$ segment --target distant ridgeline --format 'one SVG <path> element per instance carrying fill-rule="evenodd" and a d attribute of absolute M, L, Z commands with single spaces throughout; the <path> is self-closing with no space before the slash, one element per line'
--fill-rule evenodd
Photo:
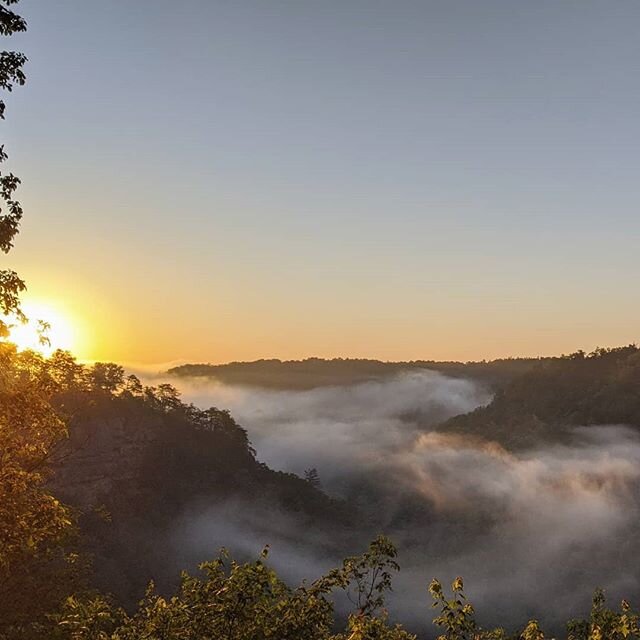
<path fill-rule="evenodd" d="M 349 385 L 386 378 L 405 371 L 429 369 L 449 376 L 474 378 L 495 386 L 499 386 L 539 364 L 553 358 L 513 358 L 474 362 L 442 362 L 421 360 L 404 362 L 387 362 L 370 359 L 335 358 L 331 359 L 310 358 L 302 360 L 282 361 L 278 359 L 265 359 L 249 362 L 233 362 L 226 364 L 186 364 L 169 369 L 169 375 L 181 377 L 207 377 L 231 385 L 240 385 L 287 390 L 300 390 L 326 386 Z"/>
<path fill-rule="evenodd" d="M 441 430 L 475 435 L 484 439 L 497 441 L 510 448 L 525 448 L 546 442 L 564 440 L 570 437 L 573 427 L 580 426 L 622 424 L 640 428 L 640 350 L 634 345 L 610 349 L 599 348 L 589 354 L 581 351 L 569 355 L 540 361 L 499 389 L 491 403 L 470 413 L 454 417 L 440 426 Z"/>
<path fill-rule="evenodd" d="M 263 360 L 216 365 L 206 364 L 188 364 L 170 369 L 169 374 L 179 377 L 206 377 L 223 383 L 279 389 L 304 389 L 332 385 L 346 385 L 381 379 L 407 371 L 428 369 L 450 376 L 471 378 L 493 387 L 497 394 L 491 403 L 468 414 L 453 417 L 438 428 L 443 431 L 472 434 L 480 438 L 499 442 L 508 448 L 525 448 L 541 443 L 567 439 L 575 426 L 622 424 L 640 428 L 640 350 L 635 344 L 611 349 L 600 348 L 588 354 L 582 351 L 557 357 L 535 358 L 517 358 L 465 363 L 426 361 L 390 362 L 362 359 L 325 359 L 313 358 L 297 361 Z"/>

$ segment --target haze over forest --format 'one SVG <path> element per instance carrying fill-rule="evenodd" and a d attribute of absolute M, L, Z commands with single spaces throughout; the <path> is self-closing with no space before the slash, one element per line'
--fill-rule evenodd
<path fill-rule="evenodd" d="M 8 255 L 0 270 L 0 640 L 640 640 L 640 376 L 638 261 L 640 4 L 633 3 L 479 0 L 209 1 L 0 0 L 0 251 Z"/>

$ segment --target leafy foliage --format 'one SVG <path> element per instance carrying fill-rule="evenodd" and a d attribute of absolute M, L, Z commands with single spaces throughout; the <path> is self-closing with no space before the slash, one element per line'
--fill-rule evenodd
<path fill-rule="evenodd" d="M 606 607 L 605 592 L 601 589 L 596 589 L 592 601 L 592 606 L 589 620 L 571 620 L 567 626 L 567 634 L 568 640 L 637 640 L 640 636 L 640 613 L 632 611 L 629 603 L 625 600 L 621 601 L 620 610 L 616 612 Z"/>
<path fill-rule="evenodd" d="M 434 600 L 433 607 L 440 607 L 440 614 L 434 619 L 434 623 L 444 629 L 444 633 L 440 636 L 438 640 L 471 640 L 476 637 L 478 630 L 475 620 L 473 606 L 465 602 L 466 598 L 463 592 L 463 579 L 458 576 L 451 585 L 452 599 L 448 600 L 445 598 L 444 591 L 440 582 L 434 579 L 430 584 L 428 590 Z"/>
<path fill-rule="evenodd" d="M 55 569 L 65 565 L 62 548 L 71 530 L 71 520 L 69 512 L 51 493 L 46 484 L 49 474 L 48 461 L 53 450 L 66 434 L 65 424 L 50 403 L 46 387 L 42 385 L 38 365 L 40 359 L 32 353 L 16 354 L 12 345 L 0 342 L 0 541 L 0 627 L 19 624 L 26 615 L 36 619 L 40 610 L 51 604 L 55 589 L 41 581 Z M 36 593 L 39 599 L 31 600 Z M 22 597 L 27 592 L 30 598 Z"/>
<path fill-rule="evenodd" d="M 21 180 L 12 173 L 0 172 L 0 251 L 6 253 L 11 249 L 23 215 L 22 205 L 14 197 Z M 12 269 L 1 269 L 0 274 L 0 311 L 3 315 L 14 314 L 20 319 L 24 319 L 20 307 L 19 295 L 27 288 L 24 282 Z M 26 77 L 23 68 L 27 60 L 23 53 L 12 51 L 1 51 L 0 56 L 0 89 L 11 92 L 15 86 L 25 85 Z M 26 23 L 23 18 L 10 9 L 19 0 L 3 0 L 0 4 L 0 35 L 9 36 L 15 33 L 26 31 Z M 0 336 L 7 336 L 8 328 L 5 320 L 0 320 Z M 8 158 L 4 145 L 0 145 L 0 163 L 5 162 Z M 5 109 L 5 101 L 0 99 L 0 119 L 4 119 Z"/>
<path fill-rule="evenodd" d="M 434 602 L 432 606 L 440 610 L 439 614 L 433 620 L 434 624 L 442 629 L 443 633 L 439 636 L 437 640 L 505 640 L 507 636 L 505 630 L 501 628 L 490 630 L 482 630 L 476 622 L 474 607 L 467 601 L 464 591 L 463 578 L 457 577 L 451 585 L 452 598 L 447 600 L 441 583 L 434 578 L 429 585 L 428 590 Z"/>
<path fill-rule="evenodd" d="M 389 626 L 386 615 L 379 617 L 370 617 L 358 615 L 351 615 L 348 620 L 347 628 L 345 633 L 334 636 L 331 640 L 416 640 L 416 636 L 408 632 L 400 625 Z"/>
<path fill-rule="evenodd" d="M 433 606 L 440 609 L 440 614 L 432 621 L 444 631 L 437 640 L 544 640 L 545 636 L 537 620 L 530 620 L 521 631 L 513 635 L 508 635 L 504 629 L 499 628 L 488 631 L 480 628 L 476 622 L 474 609 L 466 600 L 463 590 L 463 578 L 456 578 L 451 587 L 453 597 L 448 600 L 439 581 L 434 579 L 429 586 L 429 591 L 434 601 Z M 591 612 L 589 620 L 571 620 L 567 625 L 567 640 L 637 640 L 640 636 L 639 614 L 632 611 L 628 601 L 622 601 L 620 611 L 616 612 L 606 607 L 604 592 L 598 588 L 594 593 Z"/>
<path fill-rule="evenodd" d="M 102 595 L 85 598 L 70 597 L 55 619 L 54 637 L 60 640 L 132 640 L 140 638 L 194 640 L 205 638 L 228 640 L 370 640 L 416 640 L 416 636 L 397 625 L 389 624 L 387 611 L 378 614 L 357 611 L 348 617 L 345 631 L 337 634 L 332 633 L 335 622 L 331 594 L 334 589 L 349 589 L 348 571 L 337 568 L 308 587 L 304 584 L 294 590 L 288 587 L 267 564 L 267 550 L 254 562 L 237 563 L 223 550 L 217 558 L 201 565 L 199 577 L 183 573 L 180 587 L 174 596 L 165 598 L 158 594 L 152 582 L 136 611 L 130 616 Z M 504 629 L 483 630 L 476 622 L 473 608 L 464 596 L 462 578 L 456 578 L 452 585 L 452 596 L 448 600 L 439 581 L 432 580 L 429 591 L 439 612 L 432 622 L 443 631 L 437 640 L 545 640 L 545 634 L 536 620 L 531 620 L 518 632 L 509 635 Z M 638 616 L 625 601 L 618 613 L 605 608 L 603 591 L 596 590 L 589 620 L 575 620 L 568 624 L 567 640 L 635 640 L 639 638 Z M 389 541 L 378 538 L 364 555 L 344 562 L 372 568 L 391 559 L 383 553 L 378 563 L 371 563 L 372 549 L 384 547 L 391 552 L 394 548 Z"/>
<path fill-rule="evenodd" d="M 344 588 L 350 601 L 355 605 L 360 615 L 371 615 L 383 607 L 385 592 L 390 591 L 392 583 L 392 572 L 399 572 L 399 566 L 395 559 L 397 555 L 397 550 L 387 537 L 380 535 L 370 545 L 368 550 L 360 556 L 349 557 L 344 560 L 341 568 L 333 570 L 328 576 L 328 580 Z"/>
<path fill-rule="evenodd" d="M 389 627 L 385 616 L 375 617 L 372 612 L 376 605 L 383 603 L 379 594 L 368 603 L 364 602 L 359 612 L 349 618 L 346 635 L 333 636 L 331 631 L 334 624 L 333 605 L 329 596 L 335 588 L 349 588 L 352 579 L 363 580 L 364 576 L 388 565 L 396 551 L 388 540 L 379 537 L 362 557 L 347 559 L 343 567 L 335 570 L 308 586 L 304 584 L 294 590 L 288 587 L 267 564 L 267 550 L 254 562 L 236 563 L 224 549 L 217 558 L 200 566 L 201 575 L 195 577 L 183 572 L 180 588 L 173 597 L 167 599 L 157 593 L 152 582 L 135 613 L 129 616 L 103 598 L 91 598 L 84 602 L 74 597 L 69 598 L 62 612 L 57 618 L 57 637 L 79 640 L 132 640 L 142 638 L 178 638 L 182 640 L 199 640 L 203 638 L 214 638 L 222 640 L 330 640 L 411 640 L 415 637 L 398 627 Z M 376 577 L 370 576 L 369 582 L 377 584 Z"/>

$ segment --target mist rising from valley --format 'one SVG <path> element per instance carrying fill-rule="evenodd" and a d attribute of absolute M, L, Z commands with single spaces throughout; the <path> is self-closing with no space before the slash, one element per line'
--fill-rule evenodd
<path fill-rule="evenodd" d="M 311 467 L 317 468 L 324 486 L 334 491 L 338 490 L 340 481 L 379 465 L 383 467 L 390 454 L 405 451 L 424 430 L 452 416 L 470 411 L 489 402 L 493 394 L 486 388 L 469 380 L 449 378 L 432 371 L 421 371 L 401 374 L 388 379 L 347 386 L 325 387 L 301 391 L 275 391 L 203 381 L 184 382 L 171 380 L 182 392 L 183 399 L 201 407 L 214 406 L 226 408 L 248 430 L 259 459 L 275 469 L 301 474 Z"/>
<path fill-rule="evenodd" d="M 221 384 L 210 380 L 171 379 L 186 399 L 201 407 L 227 408 L 248 431 L 259 460 L 277 469 L 302 475 L 306 469 L 317 468 L 323 491 L 345 501 L 352 510 L 356 534 L 338 528 L 333 532 L 309 530 L 296 514 L 232 500 L 220 505 L 191 504 L 173 530 L 171 543 L 180 563 L 193 563 L 211 555 L 215 547 L 224 546 L 251 556 L 268 543 L 271 547 L 271 563 L 290 580 L 312 579 L 339 561 L 346 551 L 356 552 L 381 530 L 399 544 L 401 569 L 389 602 L 395 617 L 417 630 L 428 625 L 425 585 L 434 575 L 446 581 L 462 574 L 481 621 L 515 624 L 536 616 L 552 627 L 572 616 L 585 613 L 594 586 L 606 587 L 614 597 L 639 594 L 635 560 L 640 549 L 636 526 L 640 515 L 640 439 L 637 432 L 620 425 L 571 428 L 570 439 L 513 452 L 490 440 L 443 431 L 437 426 L 450 417 L 490 403 L 492 392 L 484 385 L 470 379 L 452 378 L 427 370 L 407 372 L 377 381 L 299 391 L 270 390 Z"/>

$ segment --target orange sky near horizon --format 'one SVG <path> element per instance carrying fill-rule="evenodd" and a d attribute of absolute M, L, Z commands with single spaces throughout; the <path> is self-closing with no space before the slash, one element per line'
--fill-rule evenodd
<path fill-rule="evenodd" d="M 635 342 L 639 338 L 640 138 L 638 69 L 640 4 L 628 3 L 616 8 L 590 0 L 578 11 L 570 2 L 510 3 L 505 0 L 389 3 L 195 2 L 189 11 L 175 11 L 175 2 L 140 0 L 123 10 L 119 3 L 29 1 L 23 5 L 29 31 L 11 37 L 11 47 L 28 55 L 27 84 L 8 95 L 3 134 L 9 169 L 23 180 L 17 195 L 26 211 L 15 246 L 4 261 L 28 282 L 28 301 L 57 308 L 75 332 L 74 350 L 80 359 L 149 364 L 185 361 L 222 362 L 263 358 L 364 357 L 388 360 L 470 360 L 558 354 Z"/>
<path fill-rule="evenodd" d="M 176 307 L 161 313 L 160 305 L 135 294 L 131 287 L 125 300 L 111 299 L 95 290 L 78 288 L 76 278 L 73 286 L 63 287 L 61 277 L 49 289 L 35 276 L 25 298 L 27 310 L 33 318 L 39 308 L 52 309 L 64 322 L 63 330 L 72 334 L 71 349 L 79 359 L 87 361 L 114 361 L 133 366 L 161 367 L 176 362 L 224 362 L 265 358 L 300 359 L 307 357 L 357 357 L 387 360 L 476 360 L 515 356 L 555 355 L 598 346 L 615 346 L 634 342 L 634 326 L 622 327 L 617 339 L 607 339 L 612 333 L 592 320 L 576 327 L 569 337 L 553 325 L 559 307 L 547 310 L 505 305 L 497 314 L 476 313 L 472 331 L 462 315 L 456 323 L 448 313 L 430 315 L 416 306 L 408 310 L 392 306 L 373 317 L 359 312 L 355 307 L 333 309 L 340 319 L 319 315 L 322 304 L 254 307 L 235 305 L 225 311 L 213 300 L 201 300 L 199 308 L 194 306 L 186 293 L 173 297 Z M 465 314 L 460 301 L 449 302 Z M 57 329 L 54 315 L 51 321 L 54 336 Z M 345 323 L 344 311 L 349 311 L 350 321 Z"/>

